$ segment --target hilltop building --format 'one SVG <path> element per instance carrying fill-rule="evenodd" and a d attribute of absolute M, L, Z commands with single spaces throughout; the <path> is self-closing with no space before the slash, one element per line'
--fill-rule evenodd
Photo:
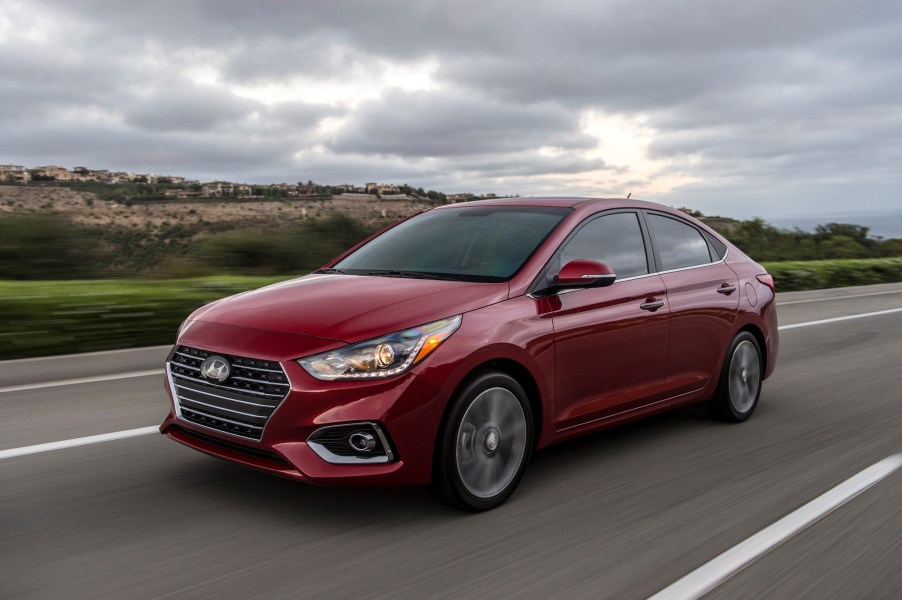
<path fill-rule="evenodd" d="M 248 196 L 252 196 L 252 190 L 251 186 L 244 184 L 236 184 L 228 182 L 213 182 L 208 184 L 204 184 L 202 188 L 202 194 L 206 197 L 225 197 Z"/>
<path fill-rule="evenodd" d="M 0 181 L 19 183 L 26 183 L 31 180 L 31 174 L 24 166 L 14 165 L 0 165 Z"/>
<path fill-rule="evenodd" d="M 391 184 L 387 184 L 367 183 L 365 189 L 367 193 L 371 193 L 375 192 L 380 195 L 389 194 L 396 194 L 400 192 L 400 187 L 396 185 Z"/>

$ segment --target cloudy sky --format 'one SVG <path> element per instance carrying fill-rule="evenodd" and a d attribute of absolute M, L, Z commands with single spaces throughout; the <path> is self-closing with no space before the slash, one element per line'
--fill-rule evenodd
<path fill-rule="evenodd" d="M 118 0 L 0 1 L 0 164 L 84 166 L 252 182 L 313 180 L 326 183 L 403 182 L 440 190 L 550 195 L 632 196 L 737 217 L 829 214 L 902 208 L 902 2 L 816 0 L 690 1 L 391 1 L 159 0 L 141 3 Z"/>

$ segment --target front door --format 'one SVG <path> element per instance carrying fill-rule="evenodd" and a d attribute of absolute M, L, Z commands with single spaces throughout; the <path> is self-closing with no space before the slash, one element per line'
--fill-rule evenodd
<path fill-rule="evenodd" d="M 610 287 L 561 292 L 552 303 L 555 345 L 556 413 L 558 428 L 566 428 L 622 412 L 654 400 L 664 391 L 669 334 L 669 311 L 664 283 L 659 275 L 653 273 L 647 251 L 648 247 L 638 214 L 633 211 L 621 211 L 590 218 L 563 247 L 549 273 L 554 276 L 561 266 L 574 259 L 600 260 L 612 266 L 618 280 Z"/>

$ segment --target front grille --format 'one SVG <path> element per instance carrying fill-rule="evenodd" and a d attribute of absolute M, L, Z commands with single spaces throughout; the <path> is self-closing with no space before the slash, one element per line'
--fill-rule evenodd
<path fill-rule="evenodd" d="M 263 429 L 272 414 L 290 390 L 290 385 L 282 367 L 278 362 L 221 354 L 230 364 L 231 374 L 224 382 L 210 381 L 201 375 L 201 366 L 205 359 L 216 353 L 185 346 L 177 346 L 169 363 L 169 369 L 180 413 L 185 420 L 214 429 L 257 440 L 261 438 Z"/>

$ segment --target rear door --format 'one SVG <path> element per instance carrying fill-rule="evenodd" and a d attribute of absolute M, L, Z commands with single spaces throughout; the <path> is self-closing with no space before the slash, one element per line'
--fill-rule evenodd
<path fill-rule="evenodd" d="M 617 211 L 591 217 L 565 242 L 547 269 L 546 277 L 551 278 L 569 261 L 579 259 L 602 261 L 610 265 L 617 275 L 617 281 L 609 287 L 565 291 L 550 299 L 555 335 L 555 359 L 556 405 L 558 428 L 565 428 L 620 412 L 644 403 L 660 391 L 664 383 L 666 358 L 668 353 L 668 311 L 665 286 L 659 275 L 655 274 L 650 245 L 638 211 Z"/>
<path fill-rule="evenodd" d="M 713 247 L 701 230 L 689 222 L 674 216 L 645 210 L 645 217 L 656 251 L 656 258 L 666 290 L 670 312 L 670 342 L 667 363 L 667 379 L 673 394 L 687 393 L 703 387 L 713 377 L 717 377 L 731 336 L 738 309 L 738 277 L 723 261 L 722 249 Z"/>

